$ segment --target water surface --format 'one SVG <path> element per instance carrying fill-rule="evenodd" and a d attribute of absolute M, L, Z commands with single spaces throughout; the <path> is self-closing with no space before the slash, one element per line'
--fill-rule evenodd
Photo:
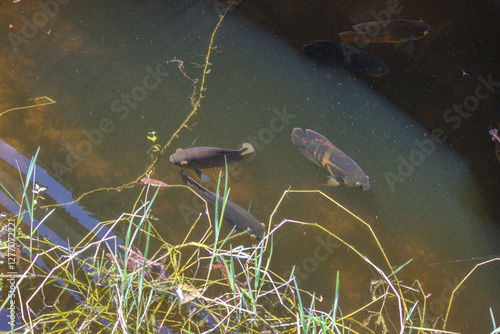
<path fill-rule="evenodd" d="M 254 23 L 265 15 L 254 5 L 229 13 L 216 33 L 201 107 L 173 141 L 167 153 L 194 145 L 239 148 L 243 142 L 251 142 L 257 151 L 230 173 L 231 201 L 250 208 L 253 215 L 267 224 L 285 189 L 319 189 L 371 224 L 394 267 L 414 259 L 401 275 L 408 285 L 417 277 L 429 294 L 433 319 L 445 311 L 450 291 L 477 262 L 500 253 L 498 224 L 489 204 L 492 194 L 485 193 L 467 159 L 456 153 L 449 141 L 437 143 L 432 140 L 432 128 L 410 116 L 428 95 L 431 76 L 424 73 L 421 81 L 411 81 L 400 87 L 389 86 L 412 70 L 411 57 L 391 51 L 389 58 L 401 62 L 388 77 L 371 79 L 341 71 L 317 67 L 300 55 L 300 49 Z M 192 110 L 193 79 L 201 79 L 204 58 L 219 15 L 216 7 L 209 1 L 137 4 L 133 2 L 107 1 L 89 6 L 73 2 L 58 6 L 58 10 L 38 32 L 14 50 L 10 41 L 2 40 L 2 110 L 29 104 L 28 99 L 46 95 L 58 103 L 30 110 L 14 111 L 0 117 L 1 139 L 29 159 L 40 145 L 39 164 L 74 197 L 100 187 L 115 187 L 131 182 L 144 173 L 150 164 L 148 132 L 155 131 L 160 144 L 166 143 Z M 301 270 L 300 285 L 325 297 L 321 308 L 332 304 L 336 271 L 341 273 L 341 306 L 346 313 L 370 301 L 369 281 L 378 275 L 346 247 L 327 239 L 317 228 L 288 224 L 276 233 L 275 271 L 287 275 L 294 265 Z M 320 194 L 289 194 L 270 223 L 277 224 L 284 218 L 319 224 L 344 239 L 383 267 L 383 258 L 367 228 Z M 315 129 L 355 160 L 370 178 L 372 189 L 367 193 L 343 187 L 326 187 L 328 173 L 306 160 L 289 139 L 293 127 Z M 488 307 L 499 313 L 498 265 L 489 265 L 473 275 L 455 302 L 448 329 L 466 333 L 483 332 L 491 328 Z M 119 192 L 103 192 L 85 197 L 80 203 L 91 215 L 76 217 L 69 206 L 57 210 L 60 240 L 78 241 L 92 223 L 113 219 L 131 209 L 140 191 L 139 186 Z M 156 226 L 169 242 L 181 242 L 203 207 L 187 189 L 163 189 L 153 210 Z M 23 20 L 42 10 L 35 2 L 1 6 L 2 16 L 15 26 L 9 31 L 22 36 Z M 156 166 L 153 176 L 171 184 L 180 184 L 179 170 L 163 158 Z M 17 178 L 16 168 L 2 161 L 2 183 Z M 315 250 L 319 244 L 329 256 L 315 258 Z M 178 68 L 174 59 L 183 61 L 185 76 Z M 204 228 L 192 234 L 194 239 L 203 236 Z M 215 181 L 216 170 L 207 173 Z M 498 174 L 489 176 L 498 183 Z M 427 43 L 419 43 L 420 53 Z M 482 159 L 492 162 L 494 155 Z M 388 87 L 386 96 L 380 88 Z"/>

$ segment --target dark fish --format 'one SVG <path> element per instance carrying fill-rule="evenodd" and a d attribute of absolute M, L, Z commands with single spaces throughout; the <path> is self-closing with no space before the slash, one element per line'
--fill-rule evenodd
<path fill-rule="evenodd" d="M 332 42 L 324 41 L 314 41 L 303 47 L 303 54 L 308 58 L 313 60 L 317 63 L 324 65 L 331 66 L 335 68 L 346 68 L 354 72 L 359 73 L 367 74 L 374 77 L 379 77 L 387 74 L 391 71 L 384 62 L 374 55 L 370 53 L 348 45 L 340 45 Z"/>
<path fill-rule="evenodd" d="M 247 211 L 236 204 L 228 200 L 226 203 L 224 214 L 224 219 L 241 231 L 247 231 L 249 236 L 258 240 L 261 240 L 266 232 L 264 224 L 260 222 Z M 192 189 L 206 201 L 210 206 L 215 207 L 216 201 L 216 195 L 196 182 L 182 171 L 181 172 L 181 180 Z M 223 202 L 222 196 L 219 199 L 219 208 L 222 208 Z"/>
<path fill-rule="evenodd" d="M 185 149 L 180 149 L 170 156 L 170 161 L 179 167 L 192 168 L 199 175 L 203 182 L 210 181 L 209 177 L 198 170 L 200 169 L 205 169 L 215 167 L 224 167 L 227 160 L 227 164 L 233 163 L 242 160 L 244 156 L 255 151 L 253 146 L 248 143 L 243 143 L 241 150 L 234 150 L 212 147 L 196 147 Z"/>
<path fill-rule="evenodd" d="M 317 132 L 308 129 L 304 132 L 301 128 L 294 128 L 291 137 L 294 144 L 298 147 L 300 151 L 307 159 L 320 166 L 327 169 L 333 179 L 343 181 L 345 185 L 355 189 L 370 190 L 370 183 L 368 178 L 358 164 L 334 145 L 326 138 Z"/>
<path fill-rule="evenodd" d="M 382 21 L 372 21 L 365 23 L 357 24 L 353 26 L 354 31 L 348 31 L 339 33 L 339 36 L 342 42 L 350 44 L 356 42 L 365 44 L 374 43 L 408 43 L 408 51 L 413 53 L 413 45 L 412 40 L 417 40 L 425 37 L 432 32 L 432 27 L 428 24 L 422 21 L 403 19 L 398 20 Z"/>

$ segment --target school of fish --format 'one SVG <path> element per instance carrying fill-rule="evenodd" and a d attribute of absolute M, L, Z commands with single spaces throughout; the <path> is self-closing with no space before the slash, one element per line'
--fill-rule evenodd
<path fill-rule="evenodd" d="M 342 44 L 319 40 L 304 45 L 302 52 L 304 56 L 320 64 L 349 70 L 356 73 L 366 74 L 373 77 L 380 77 L 389 73 L 390 69 L 384 62 L 374 55 L 368 52 L 347 44 L 360 44 L 381 43 L 406 44 L 405 50 L 413 53 L 413 40 L 417 40 L 425 37 L 432 31 L 432 27 L 423 21 L 403 19 L 388 21 L 374 21 L 353 25 L 353 30 L 339 33 Z M 329 173 L 327 185 L 337 186 L 341 183 L 350 188 L 366 191 L 371 189 L 369 178 L 358 164 L 323 135 L 313 130 L 295 127 L 291 134 L 291 141 L 306 158 Z M 191 169 L 198 175 L 203 183 L 209 182 L 210 178 L 200 170 L 214 168 L 220 168 L 240 161 L 256 150 L 250 143 L 243 143 L 240 149 L 236 150 L 214 147 L 192 147 L 178 150 L 170 155 L 170 162 L 176 166 L 186 169 Z M 246 232 L 248 236 L 261 241 L 267 232 L 267 227 L 246 210 L 235 203 L 226 199 L 226 204 L 223 219 L 233 225 L 236 230 Z M 225 200 L 201 185 L 183 171 L 180 172 L 181 180 L 212 207 L 218 206 L 222 207 Z M 142 180 L 145 184 L 164 185 L 161 181 L 146 178 Z M 490 130 L 494 140 L 499 142 L 498 129 Z"/>
<path fill-rule="evenodd" d="M 359 48 L 374 43 L 388 43 L 395 44 L 396 48 L 401 47 L 411 55 L 414 51 L 414 45 L 413 41 L 421 39 L 429 35 L 432 31 L 432 27 L 428 24 L 422 21 L 398 18 L 397 20 L 377 21 L 372 21 L 364 23 L 360 23 L 352 26 L 353 30 L 342 32 L 338 34 L 342 44 L 327 41 L 315 40 L 308 44 L 304 45 L 303 50 L 304 56 L 312 60 L 318 65 L 324 65 L 332 67 L 335 69 L 344 68 L 356 73 L 366 74 L 373 77 L 380 77 L 389 73 L 390 69 L 384 62 L 374 55 Z M 347 44 L 355 44 L 357 47 L 352 46 Z"/>
<path fill-rule="evenodd" d="M 330 173 L 328 185 L 336 186 L 342 183 L 350 188 L 368 191 L 371 187 L 368 177 L 357 163 L 321 134 L 309 129 L 294 128 L 291 135 L 292 142 L 306 158 Z M 184 149 L 179 149 L 174 153 L 170 155 L 170 162 L 178 167 L 192 169 L 200 178 L 202 182 L 210 182 L 208 176 L 200 171 L 200 169 L 219 168 L 240 161 L 247 155 L 256 151 L 250 143 L 243 143 L 242 148 L 238 150 L 234 150 L 214 147 L 192 147 Z M 266 226 L 246 210 L 231 201 L 227 200 L 223 218 L 239 231 L 247 232 L 247 235 L 257 240 L 262 240 L 266 233 Z M 222 208 L 223 202 L 222 196 L 217 200 L 217 195 L 201 185 L 181 170 L 181 180 L 209 204 L 213 208 L 217 205 Z M 152 182 L 148 179 L 146 183 L 156 184 L 161 181 Z"/>

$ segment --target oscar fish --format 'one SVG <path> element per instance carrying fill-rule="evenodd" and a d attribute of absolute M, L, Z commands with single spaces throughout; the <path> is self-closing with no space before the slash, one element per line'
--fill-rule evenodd
<path fill-rule="evenodd" d="M 339 184 L 337 181 L 341 181 L 347 186 L 355 189 L 366 190 L 370 190 L 370 184 L 369 179 L 357 163 L 334 145 L 324 136 L 310 129 L 306 129 L 305 132 L 300 128 L 294 128 L 291 136 L 293 143 L 297 146 L 299 150 L 307 159 L 324 168 L 331 174 L 329 183 L 335 186 Z"/>
<path fill-rule="evenodd" d="M 398 19 L 400 20 L 378 21 L 373 21 L 357 24 L 353 26 L 354 31 L 348 31 L 339 33 L 340 40 L 345 43 L 350 44 L 355 42 L 364 44 L 377 43 L 394 43 L 398 44 L 403 43 L 408 43 L 406 50 L 411 53 L 413 52 L 413 40 L 417 40 L 428 36 L 432 31 L 432 27 L 428 24 L 422 21 L 406 19 Z"/>
<path fill-rule="evenodd" d="M 365 74 L 375 77 L 379 77 L 387 74 L 391 71 L 384 62 L 374 55 L 366 51 L 347 45 L 340 45 L 332 42 L 317 40 L 305 45 L 303 48 L 303 55 L 319 64 L 330 66 L 334 68 L 345 68 L 353 72 Z"/>
<path fill-rule="evenodd" d="M 203 182 L 209 182 L 210 180 L 207 175 L 201 172 L 200 169 L 204 169 L 216 167 L 224 167 L 227 160 L 227 164 L 234 163 L 242 160 L 244 156 L 255 151 L 254 147 L 248 143 L 243 143 L 241 150 L 234 150 L 212 147 L 194 147 L 186 149 L 180 149 L 170 155 L 170 161 L 177 166 L 192 169 L 196 172 Z"/>
<path fill-rule="evenodd" d="M 264 224 L 260 222 L 252 215 L 247 211 L 231 201 L 227 200 L 223 218 L 232 225 L 239 231 L 246 231 L 250 237 L 251 237 L 261 241 L 266 231 Z M 189 177 L 181 170 L 181 180 L 192 189 L 206 201 L 210 206 L 214 208 L 216 204 L 216 194 L 205 188 Z M 222 195 L 219 199 L 218 207 L 222 209 L 223 201 Z"/>

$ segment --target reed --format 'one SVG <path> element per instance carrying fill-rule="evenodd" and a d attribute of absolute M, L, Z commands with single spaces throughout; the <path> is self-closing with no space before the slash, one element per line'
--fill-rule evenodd
<path fill-rule="evenodd" d="M 121 214 L 114 222 L 108 222 L 109 232 L 100 240 L 92 240 L 91 233 L 80 244 L 73 246 L 56 245 L 38 236 L 35 223 L 36 199 L 35 192 L 36 154 L 22 182 L 23 193 L 20 199 L 16 199 L 1 185 L 20 207 L 17 214 L 8 220 L 17 226 L 16 246 L 23 250 L 19 255 L 19 268 L 24 269 L 16 278 L 17 327 L 12 327 L 12 332 L 21 333 L 41 332 L 48 333 L 87 332 L 98 333 L 119 332 L 130 333 L 157 332 L 164 328 L 184 333 L 240 332 L 251 333 L 389 333 L 388 323 L 398 323 L 395 327 L 399 333 L 455 333 L 441 329 L 426 327 L 427 308 L 424 290 L 417 279 L 411 286 L 402 285 L 397 276 L 412 260 L 393 268 L 374 232 L 369 225 L 322 192 L 285 190 L 270 217 L 270 223 L 286 195 L 309 193 L 323 196 L 355 218 L 372 234 L 389 270 L 385 271 L 353 246 L 334 233 L 317 224 L 285 219 L 274 226 L 262 241 L 251 247 L 233 247 L 232 239 L 239 235 L 235 233 L 222 237 L 220 232 L 226 202 L 230 193 L 227 177 L 218 176 L 217 197 L 222 196 L 222 206 L 216 205 L 214 221 L 207 215 L 210 226 L 200 240 L 188 242 L 192 229 L 188 231 L 183 243 L 176 246 L 165 242 L 149 220 L 151 210 L 162 187 L 152 182 L 145 183 L 131 212 Z M 353 251 L 377 273 L 372 291 L 372 301 L 347 314 L 342 311 L 339 301 L 340 279 L 337 270 L 334 301 L 329 313 L 316 309 L 317 295 L 299 288 L 294 272 L 286 279 L 272 272 L 271 260 L 274 252 L 274 234 L 286 224 L 309 225 L 333 237 Z M 126 226 L 122 245 L 111 233 L 118 226 Z M 495 258 L 476 265 L 460 284 L 484 264 L 500 260 Z M 499 333 L 493 313 L 490 309 L 494 333 Z M 182 185 L 170 185 L 194 192 L 190 187 Z M 162 247 L 152 250 L 152 239 Z M 455 289 L 444 319 L 448 318 Z M 6 309 L 10 300 L 8 296 L 1 307 Z M 23 218 L 26 222 L 27 233 L 23 233 Z M 311 299 L 307 305 L 303 302 L 306 296 Z M 9 247 L 2 241 L 2 251 Z"/>
<path fill-rule="evenodd" d="M 227 166 L 224 178 L 219 174 L 214 220 L 207 214 L 209 226 L 198 241 L 190 241 L 192 231 L 198 227 L 203 215 L 199 214 L 181 244 L 170 244 L 155 228 L 149 218 L 158 194 L 168 185 L 149 178 L 149 171 L 155 167 L 157 159 L 135 180 L 120 187 L 95 189 L 82 195 L 74 202 L 94 193 L 135 187 L 142 180 L 142 189 L 134 205 L 116 219 L 99 225 L 76 245 L 57 245 L 38 235 L 37 229 L 55 210 L 51 211 L 36 224 L 35 215 L 38 195 L 35 182 L 37 151 L 31 162 L 25 178 L 20 174 L 23 192 L 21 198 L 16 198 L 0 183 L 3 189 L 18 206 L 18 212 L 7 220 L 16 226 L 15 245 L 10 244 L 5 239 L 6 224 L 2 224 L 0 247 L 2 254 L 13 247 L 18 251 L 18 267 L 23 271 L 16 275 L 15 294 L 9 294 L 0 307 L 6 310 L 11 299 L 15 297 L 17 324 L 11 327 L 11 332 L 22 333 L 156 333 L 169 330 L 179 333 L 336 333 L 388 333 L 391 323 L 396 323 L 392 332 L 407 333 L 455 333 L 427 325 L 428 313 L 424 289 L 417 279 L 409 286 L 403 285 L 398 275 L 410 262 L 394 267 L 371 226 L 332 198 L 318 190 L 285 190 L 270 216 L 266 238 L 251 247 L 233 247 L 232 240 L 240 234 L 233 233 L 224 237 L 220 233 L 226 204 L 230 193 Z M 365 292 L 372 295 L 372 300 L 349 313 L 343 312 L 339 297 L 341 289 L 339 270 L 336 274 L 334 302 L 329 312 L 320 310 L 315 306 L 319 299 L 315 294 L 300 288 L 293 269 L 289 277 L 281 277 L 274 272 L 271 264 L 275 249 L 275 234 L 286 224 L 309 226 L 336 239 L 360 258 L 374 273 L 375 286 Z M 335 233 L 315 223 L 285 219 L 272 225 L 275 214 L 288 195 L 301 196 L 305 194 L 326 198 L 330 203 L 355 219 L 371 236 L 383 261 L 379 263 L 371 259 L 376 254 L 365 254 Z M 194 85 L 191 113 L 160 149 L 162 155 L 200 108 L 214 44 L 214 37 L 225 15 L 220 17 L 211 37 L 199 86 Z M 496 258 L 476 265 L 454 291 L 444 318 L 447 322 L 455 292 L 475 270 L 487 263 L 500 260 Z M 94 232 L 107 225 L 108 231 L 101 240 L 93 240 Z M 125 226 L 122 244 L 110 233 Z M 500 333 L 491 308 L 492 334 Z M 170 188 L 180 188 L 197 196 L 193 190 L 183 185 L 170 185 Z M 5 110 L 0 116 L 10 111 L 32 107 Z M 182 62 L 176 60 L 183 75 Z M 56 103 L 48 98 L 49 102 L 35 106 Z M 221 195 L 223 205 L 218 206 Z"/>

